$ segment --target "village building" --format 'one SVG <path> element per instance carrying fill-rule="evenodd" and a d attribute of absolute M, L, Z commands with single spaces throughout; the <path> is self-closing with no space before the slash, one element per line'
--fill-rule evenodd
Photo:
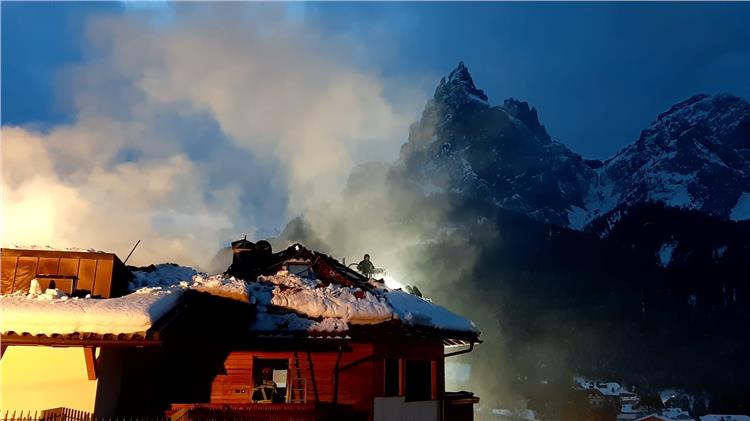
<path fill-rule="evenodd" d="M 615 419 L 618 421 L 633 421 L 643 416 L 642 411 L 638 408 L 635 407 L 631 404 L 622 404 L 620 412 Z"/>
<path fill-rule="evenodd" d="M 6 410 L 39 410 L 68 407 L 102 416 L 127 416 L 172 415 L 174 420 L 192 412 L 239 418 L 268 419 L 471 420 L 477 397 L 468 392 L 445 392 L 445 358 L 471 351 L 479 341 L 479 332 L 473 323 L 421 297 L 386 287 L 382 281 L 366 278 L 332 258 L 296 244 L 275 254 L 267 243 L 234 242 L 234 260 L 226 274 L 208 276 L 186 267 L 165 264 L 128 271 L 114 255 L 80 251 L 3 250 L 2 295 L 0 305 L 2 356 L 0 363 L 0 407 Z M 94 260 L 94 284 L 87 283 L 91 273 L 89 260 Z"/>
<path fill-rule="evenodd" d="M 658 414 L 650 414 L 636 419 L 636 421 L 673 421 L 669 418 L 665 417 Z"/>

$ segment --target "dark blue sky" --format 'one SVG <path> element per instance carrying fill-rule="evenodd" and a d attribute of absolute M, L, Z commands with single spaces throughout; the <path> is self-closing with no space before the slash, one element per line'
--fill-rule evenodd
<path fill-rule="evenodd" d="M 319 3 L 289 5 L 290 15 L 352 41 L 358 46 L 357 63 L 390 77 L 420 77 L 428 80 L 423 89 L 430 92 L 441 76 L 451 70 L 461 59 L 468 65 L 478 86 L 497 104 L 507 97 L 516 97 L 536 106 L 551 135 L 587 157 L 606 158 L 628 143 L 662 111 L 674 103 L 699 92 L 729 92 L 750 99 L 750 3 Z M 74 111 L 56 94 L 59 69 L 86 58 L 85 21 L 93 13 L 121 13 L 129 8 L 117 3 L 2 3 L 2 124 L 23 124 L 44 127 L 72 119 Z"/>

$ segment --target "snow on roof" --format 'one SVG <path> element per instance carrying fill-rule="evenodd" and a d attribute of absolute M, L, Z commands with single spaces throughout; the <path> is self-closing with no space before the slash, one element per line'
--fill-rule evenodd
<path fill-rule="evenodd" d="M 670 419 L 655 413 L 654 414 L 650 414 L 637 419 L 634 421 L 648 420 L 655 419 L 665 421 L 674 421 Z"/>
<path fill-rule="evenodd" d="M 611 396 L 620 396 L 620 394 L 628 392 L 627 390 L 618 383 L 612 382 L 603 382 L 595 381 L 579 376 L 574 376 L 573 379 L 579 388 L 586 390 L 597 390 L 604 395 Z"/>
<path fill-rule="evenodd" d="M 662 409 L 661 414 L 662 416 L 667 418 L 671 420 L 693 420 L 689 413 L 685 411 L 680 408 L 673 407 L 670 407 Z"/>
<path fill-rule="evenodd" d="M 79 248 L 75 247 L 63 248 L 54 247 L 49 245 L 18 245 L 15 244 L 11 245 L 3 245 L 3 247 L 12 248 L 12 249 L 29 250 L 57 251 L 73 252 L 96 253 L 107 253 L 107 252 L 93 248 Z"/>
<path fill-rule="evenodd" d="M 250 301 L 249 286 L 245 281 L 222 275 L 207 275 L 189 267 L 180 266 L 173 263 L 164 263 L 143 268 L 133 271 L 134 278 L 130 286 L 131 291 L 136 291 L 140 288 L 161 288 L 180 287 L 209 293 L 213 295 L 245 301 Z"/>
<path fill-rule="evenodd" d="M 390 290 L 385 293 L 387 299 L 393 310 L 396 317 L 404 323 L 409 325 L 430 327 L 438 329 L 456 331 L 479 332 L 473 322 L 455 314 L 441 306 L 437 305 L 422 298 L 408 293 L 401 290 Z"/>
<path fill-rule="evenodd" d="M 122 297 L 105 299 L 69 298 L 57 290 L 48 290 L 45 294 L 9 295 L 0 297 L 0 324 L 3 332 L 27 333 L 38 335 L 66 334 L 79 332 L 83 333 L 112 334 L 145 332 L 178 302 L 182 291 L 178 289 L 166 290 L 158 290 L 147 288 Z"/>
<path fill-rule="evenodd" d="M 402 291 L 389 289 L 380 282 L 368 282 L 363 286 L 345 285 L 334 282 L 324 282 L 316 277 L 312 270 L 290 272 L 283 267 L 272 275 L 259 276 L 256 281 L 242 281 L 227 275 L 207 276 L 189 268 L 166 264 L 154 266 L 151 272 L 135 272 L 135 286 L 167 286 L 177 284 L 193 289 L 202 290 L 218 295 L 217 291 L 233 290 L 236 296 L 247 296 L 249 301 L 257 305 L 256 317 L 251 330 L 269 332 L 273 331 L 342 333 L 348 331 L 350 325 L 371 325 L 398 319 L 405 325 L 478 334 L 478 330 L 473 323 L 429 301 Z M 303 264 L 294 260 L 293 265 Z"/>
<path fill-rule="evenodd" d="M 176 305 L 185 290 L 192 289 L 230 298 L 248 301 L 247 284 L 243 281 L 221 275 L 207 276 L 192 269 L 171 264 L 152 266 L 149 271 L 134 271 L 135 278 L 130 285 L 131 293 L 122 297 L 103 299 L 69 297 L 57 289 L 49 289 L 43 293 L 35 290 L 33 280 L 30 294 L 0 295 L 0 325 L 3 332 L 28 333 L 34 335 L 45 335 L 79 333 L 110 334 L 122 334 L 145 332 Z"/>
<path fill-rule="evenodd" d="M 250 327 L 252 331 L 273 333 L 296 332 L 346 334 L 350 325 L 371 325 L 396 320 L 408 326 L 423 327 L 450 332 L 461 332 L 476 336 L 480 333 L 473 323 L 429 301 L 403 291 L 389 289 L 381 282 L 372 281 L 340 283 L 331 280 L 345 275 L 324 273 L 321 279 L 317 279 L 313 270 L 291 273 L 282 265 L 274 274 L 258 276 L 256 281 L 247 281 L 224 274 L 208 275 L 187 267 L 170 264 L 158 264 L 132 271 L 135 277 L 129 285 L 132 294 L 112 299 L 69 298 L 60 293 L 3 296 L 0 300 L 3 332 L 27 332 L 33 334 L 97 333 L 101 334 L 142 332 L 150 328 L 152 324 L 177 304 L 182 293 L 189 289 L 256 304 L 256 316 Z M 337 269 L 336 262 L 329 262 L 326 270 Z"/>
<path fill-rule="evenodd" d="M 332 283 L 324 287 L 319 279 L 311 278 L 304 278 L 282 270 L 271 276 L 259 276 L 258 282 L 267 282 L 274 286 L 270 304 L 295 311 L 310 318 L 331 318 L 340 319 L 343 323 L 362 324 L 374 324 L 393 319 L 393 313 L 385 298 L 355 287 L 348 287 Z"/>
<path fill-rule="evenodd" d="M 699 417 L 700 421 L 750 421 L 750 416 L 746 415 L 722 415 L 710 414 L 703 416 Z"/>
<path fill-rule="evenodd" d="M 132 291 L 142 287 L 147 287 L 170 286 L 177 284 L 183 281 L 188 281 L 200 273 L 193 268 L 181 266 L 171 263 L 163 263 L 165 264 L 153 265 L 133 271 L 134 278 L 131 285 L 128 285 Z"/>

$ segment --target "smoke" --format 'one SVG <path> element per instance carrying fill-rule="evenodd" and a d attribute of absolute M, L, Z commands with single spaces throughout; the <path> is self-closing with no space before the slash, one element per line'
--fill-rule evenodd
<path fill-rule="evenodd" d="M 368 157 L 378 159 L 394 156 L 422 97 L 390 99 L 384 94 L 389 82 L 374 72 L 357 66 L 354 56 L 358 45 L 286 16 L 283 6 L 226 4 L 214 6 L 184 4 L 170 8 L 166 19 L 155 19 L 165 12 L 146 9 L 93 17 L 89 23 L 86 60 L 61 71 L 59 94 L 76 112 L 72 122 L 39 132 L 27 127 L 2 127 L 2 243 L 7 244 L 47 244 L 59 247 L 92 247 L 125 255 L 138 238 L 143 240 L 131 262 L 137 264 L 166 260 L 204 267 L 218 248 L 237 236 L 277 227 L 312 204 L 334 199 L 340 192 L 352 166 Z"/>
<path fill-rule="evenodd" d="M 265 237 L 269 227 L 281 227 L 296 216 L 279 242 L 300 241 L 352 263 L 370 252 L 376 265 L 404 284 L 416 285 L 452 310 L 473 316 L 490 345 L 484 348 L 493 356 L 474 368 L 476 374 L 495 365 L 500 349 L 495 311 L 481 311 L 491 305 L 482 293 L 463 287 L 480 260 L 481 249 L 455 225 L 456 204 L 447 196 L 427 195 L 394 175 L 399 165 L 371 161 L 393 162 L 426 98 L 415 88 L 425 81 L 391 80 L 357 64 L 357 53 L 361 48 L 346 37 L 326 33 L 297 19 L 287 19 L 282 6 L 227 4 L 216 6 L 179 4 L 172 7 L 166 19 L 153 19 L 149 9 L 93 18 L 89 24 L 87 59 L 60 72 L 60 94 L 76 112 L 74 121 L 40 132 L 27 127 L 2 127 L 2 240 L 4 244 L 47 244 L 59 247 L 92 247 L 125 256 L 137 239 L 143 240 L 129 263 L 138 265 L 166 261 L 218 270 L 226 267 L 211 261 L 218 249 L 244 233 L 255 239 Z M 483 229 L 492 242 L 498 239 L 497 230 L 488 223 Z M 480 384 L 478 392 L 490 389 Z"/>
<path fill-rule="evenodd" d="M 291 222 L 274 246 L 278 247 L 297 241 L 326 252 L 349 264 L 358 262 L 364 253 L 370 254 L 375 267 L 384 269 L 388 278 L 394 279 L 403 285 L 415 286 L 437 303 L 473 320 L 481 331 L 482 344 L 469 354 L 448 359 L 448 363 L 470 364 L 469 380 L 460 381 L 460 376 L 446 378 L 446 388 L 470 390 L 480 395 L 489 408 L 516 403 L 511 384 L 516 373 L 508 358 L 503 328 L 498 318 L 502 313 L 499 290 L 482 289 L 480 285 L 489 278 L 477 281 L 477 269 L 483 265 L 503 264 L 495 260 L 486 260 L 485 250 L 503 242 L 500 231 L 480 208 L 471 209 L 473 204 L 466 202 L 465 198 L 444 193 L 426 193 L 411 180 L 398 161 L 394 163 L 369 163 L 355 168 L 340 199 L 311 207 L 300 217 Z"/>

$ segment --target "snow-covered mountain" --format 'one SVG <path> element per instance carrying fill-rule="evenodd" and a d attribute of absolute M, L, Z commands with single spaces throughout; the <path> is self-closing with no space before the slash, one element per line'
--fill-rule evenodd
<path fill-rule="evenodd" d="M 447 191 L 462 193 L 472 198 L 486 199 L 498 206 L 526 214 L 536 219 L 563 225 L 568 223 L 568 210 L 575 206 L 582 207 L 590 185 L 596 178 L 596 173 L 584 160 L 561 143 L 553 141 L 539 121 L 536 110 L 524 102 L 508 98 L 501 107 L 491 105 L 483 91 L 476 88 L 469 72 L 462 62 L 459 66 L 440 82 L 432 99 L 428 101 L 420 121 L 411 127 L 408 142 L 403 145 L 396 169 L 405 172 L 409 179 L 418 183 L 426 193 Z"/>
<path fill-rule="evenodd" d="M 605 162 L 598 174 L 597 182 L 586 204 L 589 211 L 608 211 L 607 206 L 648 202 L 662 202 L 670 206 L 697 210 L 721 218 L 750 219 L 750 103 L 738 97 L 723 94 L 714 96 L 697 95 L 675 105 L 661 115 L 640 135 L 639 139 Z"/>
<path fill-rule="evenodd" d="M 581 229 L 593 219 L 615 209 L 646 202 L 663 202 L 670 206 L 694 209 L 722 218 L 750 219 L 750 103 L 740 98 L 729 95 L 698 95 L 677 104 L 661 115 L 643 132 L 637 141 L 606 161 L 585 160 L 562 144 L 553 140 L 539 121 L 536 109 L 521 101 L 507 98 L 502 105 L 492 105 L 483 91 L 476 87 L 466 66 L 460 62 L 458 67 L 439 83 L 433 98 L 428 101 L 420 120 L 412 126 L 407 143 L 403 145 L 396 169 L 421 187 L 426 194 L 437 192 L 456 192 L 473 199 L 487 200 L 502 208 L 525 214 L 536 220 Z"/>

